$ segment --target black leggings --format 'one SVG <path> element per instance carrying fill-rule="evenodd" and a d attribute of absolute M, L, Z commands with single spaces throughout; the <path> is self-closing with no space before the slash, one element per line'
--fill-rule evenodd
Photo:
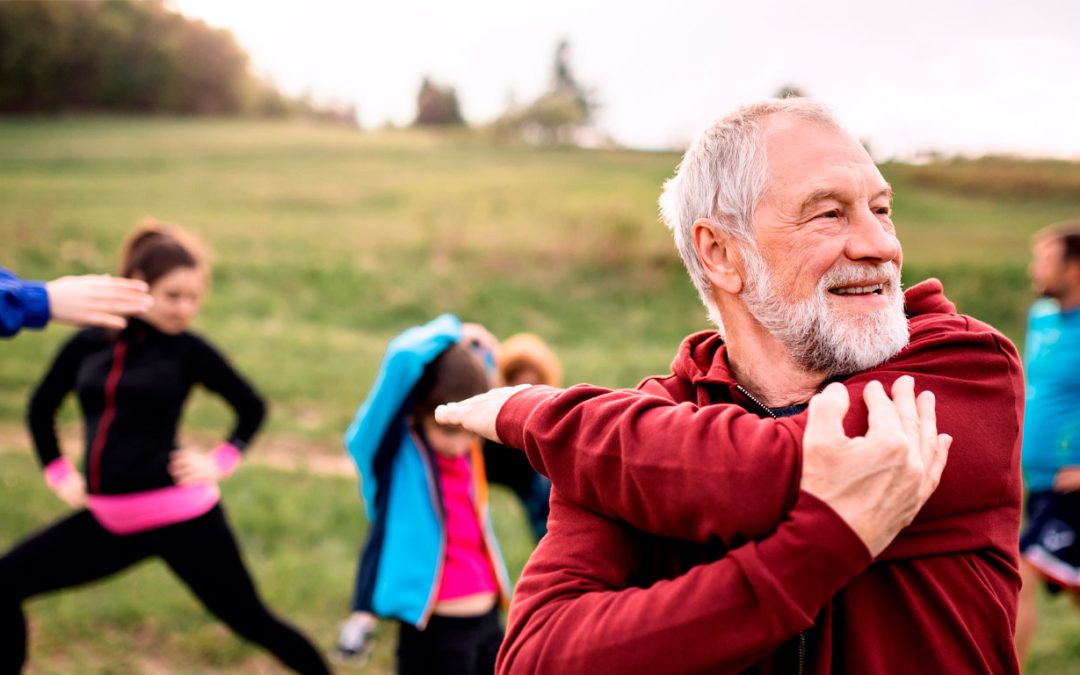
<path fill-rule="evenodd" d="M 396 651 L 396 675 L 494 675 L 496 659 L 505 632 L 500 622 L 498 608 L 493 608 L 489 613 L 475 617 L 450 617 L 435 615 L 431 616 L 425 630 L 421 631 L 406 623 L 400 624 L 398 645 Z"/>
<path fill-rule="evenodd" d="M 217 504 L 210 512 L 192 520 L 133 535 L 117 536 L 102 528 L 88 511 L 82 510 L 20 543 L 0 559 L 0 673 L 18 673 L 26 661 L 26 627 L 22 601 L 37 595 L 102 579 L 151 556 L 159 556 L 202 602 L 205 607 L 243 637 L 270 651 L 284 664 L 300 673 L 328 673 L 327 666 L 314 646 L 295 629 L 273 616 L 261 601 L 246 568 L 221 506 Z"/>

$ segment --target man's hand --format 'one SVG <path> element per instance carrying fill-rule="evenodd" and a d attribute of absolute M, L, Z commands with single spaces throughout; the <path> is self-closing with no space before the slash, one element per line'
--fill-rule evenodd
<path fill-rule="evenodd" d="M 86 491 L 85 480 L 81 473 L 74 471 L 70 471 L 65 477 L 52 487 L 54 494 L 69 506 L 76 509 L 81 508 L 86 505 Z"/>
<path fill-rule="evenodd" d="M 221 479 L 222 475 L 217 463 L 211 455 L 195 450 L 184 449 L 171 452 L 168 470 L 176 485 L 203 484 L 215 484 Z"/>
<path fill-rule="evenodd" d="M 125 316 L 141 313 L 153 306 L 153 300 L 149 294 L 147 284 L 139 280 L 112 277 L 105 275 L 65 276 L 45 284 L 50 306 L 50 318 L 55 321 L 76 325 L 90 325 L 121 330 L 126 324 Z"/>
<path fill-rule="evenodd" d="M 850 438 L 844 433 L 843 418 L 849 407 L 848 390 L 839 383 L 832 384 L 811 400 L 803 445 L 802 488 L 828 504 L 856 533 L 875 557 L 883 551 L 902 529 L 910 523 L 936 488 L 946 462 L 952 437 L 937 433 L 934 395 L 926 390 L 915 398 L 913 377 L 903 375 L 894 382 L 891 401 L 878 381 L 869 382 L 862 394 L 867 405 L 869 426 L 865 436 Z"/>
<path fill-rule="evenodd" d="M 1056 492 L 1067 492 L 1080 491 L 1080 466 L 1063 466 L 1055 475 L 1052 486 L 1052 490 Z"/>
<path fill-rule="evenodd" d="M 511 387 L 504 387 L 493 389 L 483 394 L 455 403 L 438 406 L 435 411 L 435 421 L 441 425 L 460 426 L 489 440 L 500 443 L 496 430 L 496 420 L 501 409 L 508 399 L 518 392 L 533 385 L 524 384 Z"/>

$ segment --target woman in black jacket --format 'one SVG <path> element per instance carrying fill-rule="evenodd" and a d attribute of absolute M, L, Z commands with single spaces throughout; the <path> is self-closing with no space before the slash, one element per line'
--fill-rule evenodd
<path fill-rule="evenodd" d="M 218 481 L 230 474 L 265 417 L 265 404 L 251 386 L 213 346 L 187 329 L 199 310 L 209 277 L 200 245 L 180 228 L 149 224 L 138 229 L 125 244 L 121 275 L 147 282 L 155 304 L 119 332 L 97 329 L 81 330 L 62 348 L 33 395 L 27 414 L 35 448 L 45 469 L 46 484 L 77 512 L 18 544 L 0 559 L 0 672 L 18 672 L 26 661 L 26 626 L 21 604 L 30 597 L 108 577 L 150 556 L 159 556 L 209 609 L 243 637 L 262 646 L 295 671 L 307 673 L 328 672 L 320 654 L 302 634 L 270 613 L 260 600 L 219 501 Z M 220 395 L 236 412 L 236 424 L 227 437 L 211 454 L 177 447 L 177 426 L 187 397 L 196 383 Z M 82 474 L 59 452 L 54 417 L 64 397 L 75 390 L 85 423 L 84 465 Z"/>

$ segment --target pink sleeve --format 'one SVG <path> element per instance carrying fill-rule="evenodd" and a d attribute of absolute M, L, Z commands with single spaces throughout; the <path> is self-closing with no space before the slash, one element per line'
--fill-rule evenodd
<path fill-rule="evenodd" d="M 222 477 L 226 477 L 232 474 L 240 463 L 242 458 L 240 451 L 233 445 L 224 441 L 212 452 L 212 456 L 218 469 L 221 473 Z"/>
<path fill-rule="evenodd" d="M 76 471 L 70 460 L 65 457 L 60 457 L 55 459 L 45 466 L 44 471 L 44 475 L 46 483 L 50 489 L 54 490 L 69 477 L 68 476 Z"/>

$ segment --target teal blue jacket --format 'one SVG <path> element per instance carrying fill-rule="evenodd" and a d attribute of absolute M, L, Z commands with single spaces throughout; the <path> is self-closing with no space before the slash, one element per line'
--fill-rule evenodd
<path fill-rule="evenodd" d="M 411 328 L 391 340 L 370 393 L 358 409 L 345 437 L 345 445 L 361 476 L 361 492 L 372 527 L 359 573 L 355 607 L 424 628 L 435 604 L 445 551 L 444 517 L 436 466 L 423 442 L 409 427 L 406 419 L 412 407 L 412 394 L 426 367 L 447 348 L 461 340 L 462 324 L 454 315 L 445 314 L 424 325 Z M 504 604 L 509 597 L 509 577 L 494 537 L 486 496 L 486 483 L 478 443 L 473 452 L 474 496 Z"/>

